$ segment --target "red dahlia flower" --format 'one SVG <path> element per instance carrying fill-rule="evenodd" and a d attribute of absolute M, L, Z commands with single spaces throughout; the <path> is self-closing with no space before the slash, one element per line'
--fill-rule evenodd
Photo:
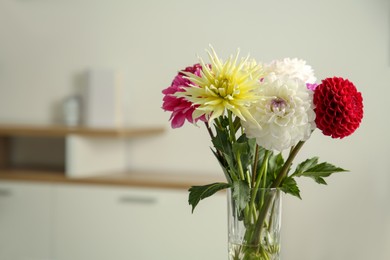
<path fill-rule="evenodd" d="M 171 111 L 172 113 L 170 119 L 172 128 L 177 128 L 182 127 L 186 119 L 191 123 L 195 122 L 192 116 L 192 114 L 196 108 L 193 104 L 182 97 L 176 97 L 174 94 L 177 92 L 183 92 L 184 88 L 188 87 L 192 82 L 185 78 L 183 73 L 180 71 L 171 84 L 171 86 L 163 90 L 162 92 L 164 95 L 162 108 L 166 111 Z M 192 66 L 185 68 L 184 71 L 196 74 L 200 76 L 200 72 L 202 68 L 200 64 L 196 64 Z M 195 121 L 201 120 L 205 121 L 205 117 L 197 118 L 196 117 Z"/>
<path fill-rule="evenodd" d="M 323 134 L 330 136 L 333 138 L 343 138 L 353 133 L 359 126 L 363 116 L 363 101 L 361 93 L 357 91 L 357 90 L 353 83 L 346 79 L 337 77 L 323 79 L 321 84 L 316 87 L 314 94 L 313 101 L 315 108 L 316 117 L 315 121 L 318 128 L 322 130 Z"/>

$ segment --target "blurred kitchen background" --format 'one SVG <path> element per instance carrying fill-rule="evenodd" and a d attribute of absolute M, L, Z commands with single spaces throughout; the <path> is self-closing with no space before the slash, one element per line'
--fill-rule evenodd
<path fill-rule="evenodd" d="M 222 176 L 222 172 L 210 149 L 210 142 L 205 129 L 188 124 L 180 129 L 170 129 L 169 113 L 163 112 L 161 91 L 169 85 L 178 70 L 197 62 L 197 55 L 207 58 L 205 50 L 211 43 L 221 57 L 226 57 L 240 48 L 242 55 L 249 54 L 257 60 L 267 62 L 285 57 L 302 58 L 313 67 L 318 80 L 331 76 L 341 76 L 351 79 L 364 96 L 365 113 L 361 126 L 353 135 L 341 140 L 333 140 L 317 131 L 306 144 L 296 161 L 316 155 L 321 159 L 350 170 L 346 173 L 337 174 L 328 179 L 328 186 L 320 186 L 309 180 L 300 181 L 302 200 L 289 197 L 284 198 L 282 260 L 345 260 L 390 259 L 390 175 L 389 164 L 390 124 L 387 106 L 390 95 L 390 3 L 385 0 L 303 0 L 299 1 L 227 0 L 169 0 L 165 1 L 151 0 L 0 0 L 0 124 L 20 124 L 37 125 L 64 124 L 64 102 L 70 97 L 83 95 L 82 89 L 91 74 L 107 78 L 120 74 L 120 83 L 108 83 L 119 88 L 101 104 L 102 109 L 110 106 L 117 121 L 107 123 L 128 128 L 162 126 L 165 133 L 145 138 L 126 139 L 126 168 L 130 171 L 142 171 L 160 174 L 175 173 L 192 178 L 194 174 Z M 5 212 L 7 202 L 0 202 L 0 260 L 45 259 L 77 260 L 102 259 L 156 259 L 151 252 L 156 251 L 161 259 L 226 259 L 226 202 L 222 194 L 201 205 L 191 216 L 185 189 L 159 189 L 116 186 L 56 184 L 4 180 L 0 179 L 0 184 L 39 195 L 19 209 L 11 215 Z M 109 207 L 101 209 L 110 195 L 132 190 L 167 201 L 170 211 L 179 211 L 166 219 L 160 209 L 135 208 L 131 213 Z M 36 215 L 42 225 L 29 226 L 25 220 Z M 43 203 L 51 204 L 54 200 L 55 209 L 43 207 Z M 10 225 L 15 223 L 26 225 L 18 229 Z M 39 242 L 38 234 L 47 234 L 46 238 Z M 154 232 L 146 227 L 152 222 Z"/>

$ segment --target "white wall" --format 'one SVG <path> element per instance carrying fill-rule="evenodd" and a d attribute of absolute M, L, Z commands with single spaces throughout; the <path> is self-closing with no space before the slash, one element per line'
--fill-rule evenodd
<path fill-rule="evenodd" d="M 390 225 L 388 148 L 390 124 L 386 106 L 390 95 L 389 80 L 390 76 L 389 3 L 385 0 L 361 0 L 241 1 L 205 0 L 191 1 L 169 0 L 117 1 L 101 0 L 0 0 L 0 122 L 37 123 L 50 123 L 56 121 L 59 103 L 67 96 L 75 92 L 80 84 L 80 76 L 87 68 L 113 68 L 123 72 L 125 81 L 125 112 L 127 126 L 164 125 L 168 131 L 162 136 L 146 139 L 129 141 L 129 167 L 190 172 L 194 171 L 220 173 L 218 166 L 209 149 L 210 144 L 205 129 L 189 125 L 177 130 L 169 130 L 168 115 L 161 110 L 162 89 L 168 86 L 178 70 L 197 62 L 196 54 L 206 57 L 204 50 L 210 42 L 222 57 L 228 55 L 240 47 L 243 54 L 250 53 L 252 57 L 264 61 L 285 57 L 301 57 L 312 65 L 319 79 L 334 75 L 347 77 L 355 83 L 364 96 L 365 116 L 360 129 L 352 136 L 342 140 L 332 140 L 316 132 L 303 150 L 300 159 L 316 155 L 352 171 L 332 177 L 327 187 L 321 187 L 309 181 L 303 181 L 301 186 L 303 201 L 287 197 L 284 207 L 284 259 L 300 260 L 351 259 L 357 260 L 376 259 L 389 259 Z"/>

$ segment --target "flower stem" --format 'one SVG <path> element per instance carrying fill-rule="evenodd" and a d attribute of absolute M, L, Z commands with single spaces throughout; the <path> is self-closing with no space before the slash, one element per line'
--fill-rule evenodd
<path fill-rule="evenodd" d="M 253 240 L 254 244 L 260 243 L 259 242 L 264 225 L 265 217 L 266 219 L 266 214 L 270 207 L 273 202 L 274 198 L 270 193 L 268 193 L 265 199 L 263 204 L 261 205 L 261 209 L 257 220 L 255 225 L 255 229 L 253 235 Z M 294 148 L 290 153 L 288 158 L 282 168 L 274 182 L 272 183 L 271 188 L 275 188 L 279 187 L 286 176 L 291 165 L 293 161 L 305 142 L 304 141 L 300 141 Z"/>
<path fill-rule="evenodd" d="M 228 112 L 228 117 L 230 133 L 231 142 L 234 143 L 236 140 L 236 131 L 233 121 L 232 117 L 232 113 L 229 109 Z"/>
<path fill-rule="evenodd" d="M 212 140 L 214 137 L 214 135 L 210 127 L 208 122 L 206 120 L 205 124 L 209 134 Z"/>
<path fill-rule="evenodd" d="M 300 141 L 294 148 L 290 153 L 288 158 L 274 181 L 271 186 L 271 188 L 275 188 L 279 187 L 284 179 L 287 175 L 288 171 L 289 170 L 292 163 L 299 151 L 301 149 L 305 142 L 304 141 Z"/>
<path fill-rule="evenodd" d="M 259 211 L 259 215 L 255 225 L 255 229 L 253 235 L 253 244 L 256 245 L 259 243 L 261 234 L 263 229 L 265 219 L 270 206 L 271 205 L 273 201 L 273 197 L 271 193 L 267 193 L 267 195 L 262 206 L 260 208 L 262 209 Z"/>
<path fill-rule="evenodd" d="M 255 204 L 254 206 L 257 191 L 261 182 L 262 178 L 263 175 L 266 174 L 270 152 L 267 150 L 266 150 L 262 164 L 262 166 L 258 175 L 257 176 L 254 186 L 252 187 L 252 191 L 250 203 L 250 211 L 251 211 L 254 209 L 255 209 Z M 249 217 L 252 213 L 250 212 Z"/>
<path fill-rule="evenodd" d="M 262 164 L 259 175 L 256 177 L 256 181 L 254 186 L 254 190 L 257 190 L 259 187 L 261 181 L 264 174 L 266 174 L 267 169 L 268 165 L 269 155 L 270 157 L 270 151 L 266 150 L 265 153 Z"/>
<path fill-rule="evenodd" d="M 239 172 L 239 174 L 241 178 L 241 180 L 243 180 L 244 182 L 245 178 L 244 173 L 241 160 L 241 156 L 240 153 L 237 153 L 236 156 L 237 160 L 237 164 Z"/>
<path fill-rule="evenodd" d="M 255 156 L 252 170 L 252 189 L 255 185 L 257 172 L 257 168 L 259 155 L 259 146 L 260 145 L 256 144 L 255 152 Z"/>

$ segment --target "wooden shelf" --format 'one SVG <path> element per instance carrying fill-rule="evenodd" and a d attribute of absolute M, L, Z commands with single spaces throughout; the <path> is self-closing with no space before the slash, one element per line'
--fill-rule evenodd
<path fill-rule="evenodd" d="M 17 137 L 33 137 L 34 140 L 37 137 L 55 137 L 66 138 L 70 135 L 79 135 L 84 138 L 93 137 L 106 137 L 111 138 L 110 142 L 114 142 L 116 138 L 129 137 L 138 137 L 149 136 L 163 133 L 164 129 L 160 127 L 130 128 L 122 129 L 96 129 L 80 127 L 48 126 L 16 125 L 0 125 L 0 180 L 59 183 L 68 184 L 103 185 L 126 186 L 180 189 L 187 189 L 194 185 L 203 185 L 215 182 L 227 182 L 221 176 L 202 174 L 179 173 L 175 174 L 160 172 L 142 172 L 138 171 L 124 172 L 108 172 L 104 175 L 100 175 L 70 177 L 65 174 L 66 170 L 59 168 L 47 167 L 47 165 L 13 165 L 10 161 L 9 155 L 12 149 L 10 139 Z M 97 142 L 100 140 L 95 140 L 92 142 Z"/>
<path fill-rule="evenodd" d="M 45 171 L 14 169 L 8 169 L 6 170 L 0 170 L 0 180 L 4 180 L 30 182 L 42 182 L 70 184 L 99 185 L 141 187 L 172 189 L 188 189 L 192 186 L 197 185 L 204 185 L 216 182 L 227 182 L 222 176 L 209 174 L 168 173 L 144 172 L 139 171 L 116 173 L 110 173 L 103 175 L 79 178 L 67 178 L 62 172 L 52 171 Z"/>
<path fill-rule="evenodd" d="M 123 139 L 128 138 L 137 138 L 157 135 L 164 132 L 164 127 L 140 127 L 111 129 L 103 128 L 73 127 L 69 127 L 57 125 L 22 125 L 0 124 L 0 170 L 3 169 L 11 171 L 17 170 L 21 168 L 29 170 L 38 170 L 42 172 L 52 172 L 47 167 L 59 167 L 63 168 L 62 176 L 71 177 L 78 177 L 90 175 L 94 175 L 98 172 L 113 171 L 113 170 L 122 171 L 126 169 L 126 147 Z"/>
<path fill-rule="evenodd" d="M 32 136 L 55 137 L 61 137 L 72 134 L 79 135 L 94 137 L 139 137 L 160 134 L 164 132 L 164 127 L 147 127 L 123 128 L 113 129 L 99 128 L 77 127 L 70 127 L 55 125 L 44 125 L 40 126 L 32 125 L 0 125 L 0 136 Z"/>

